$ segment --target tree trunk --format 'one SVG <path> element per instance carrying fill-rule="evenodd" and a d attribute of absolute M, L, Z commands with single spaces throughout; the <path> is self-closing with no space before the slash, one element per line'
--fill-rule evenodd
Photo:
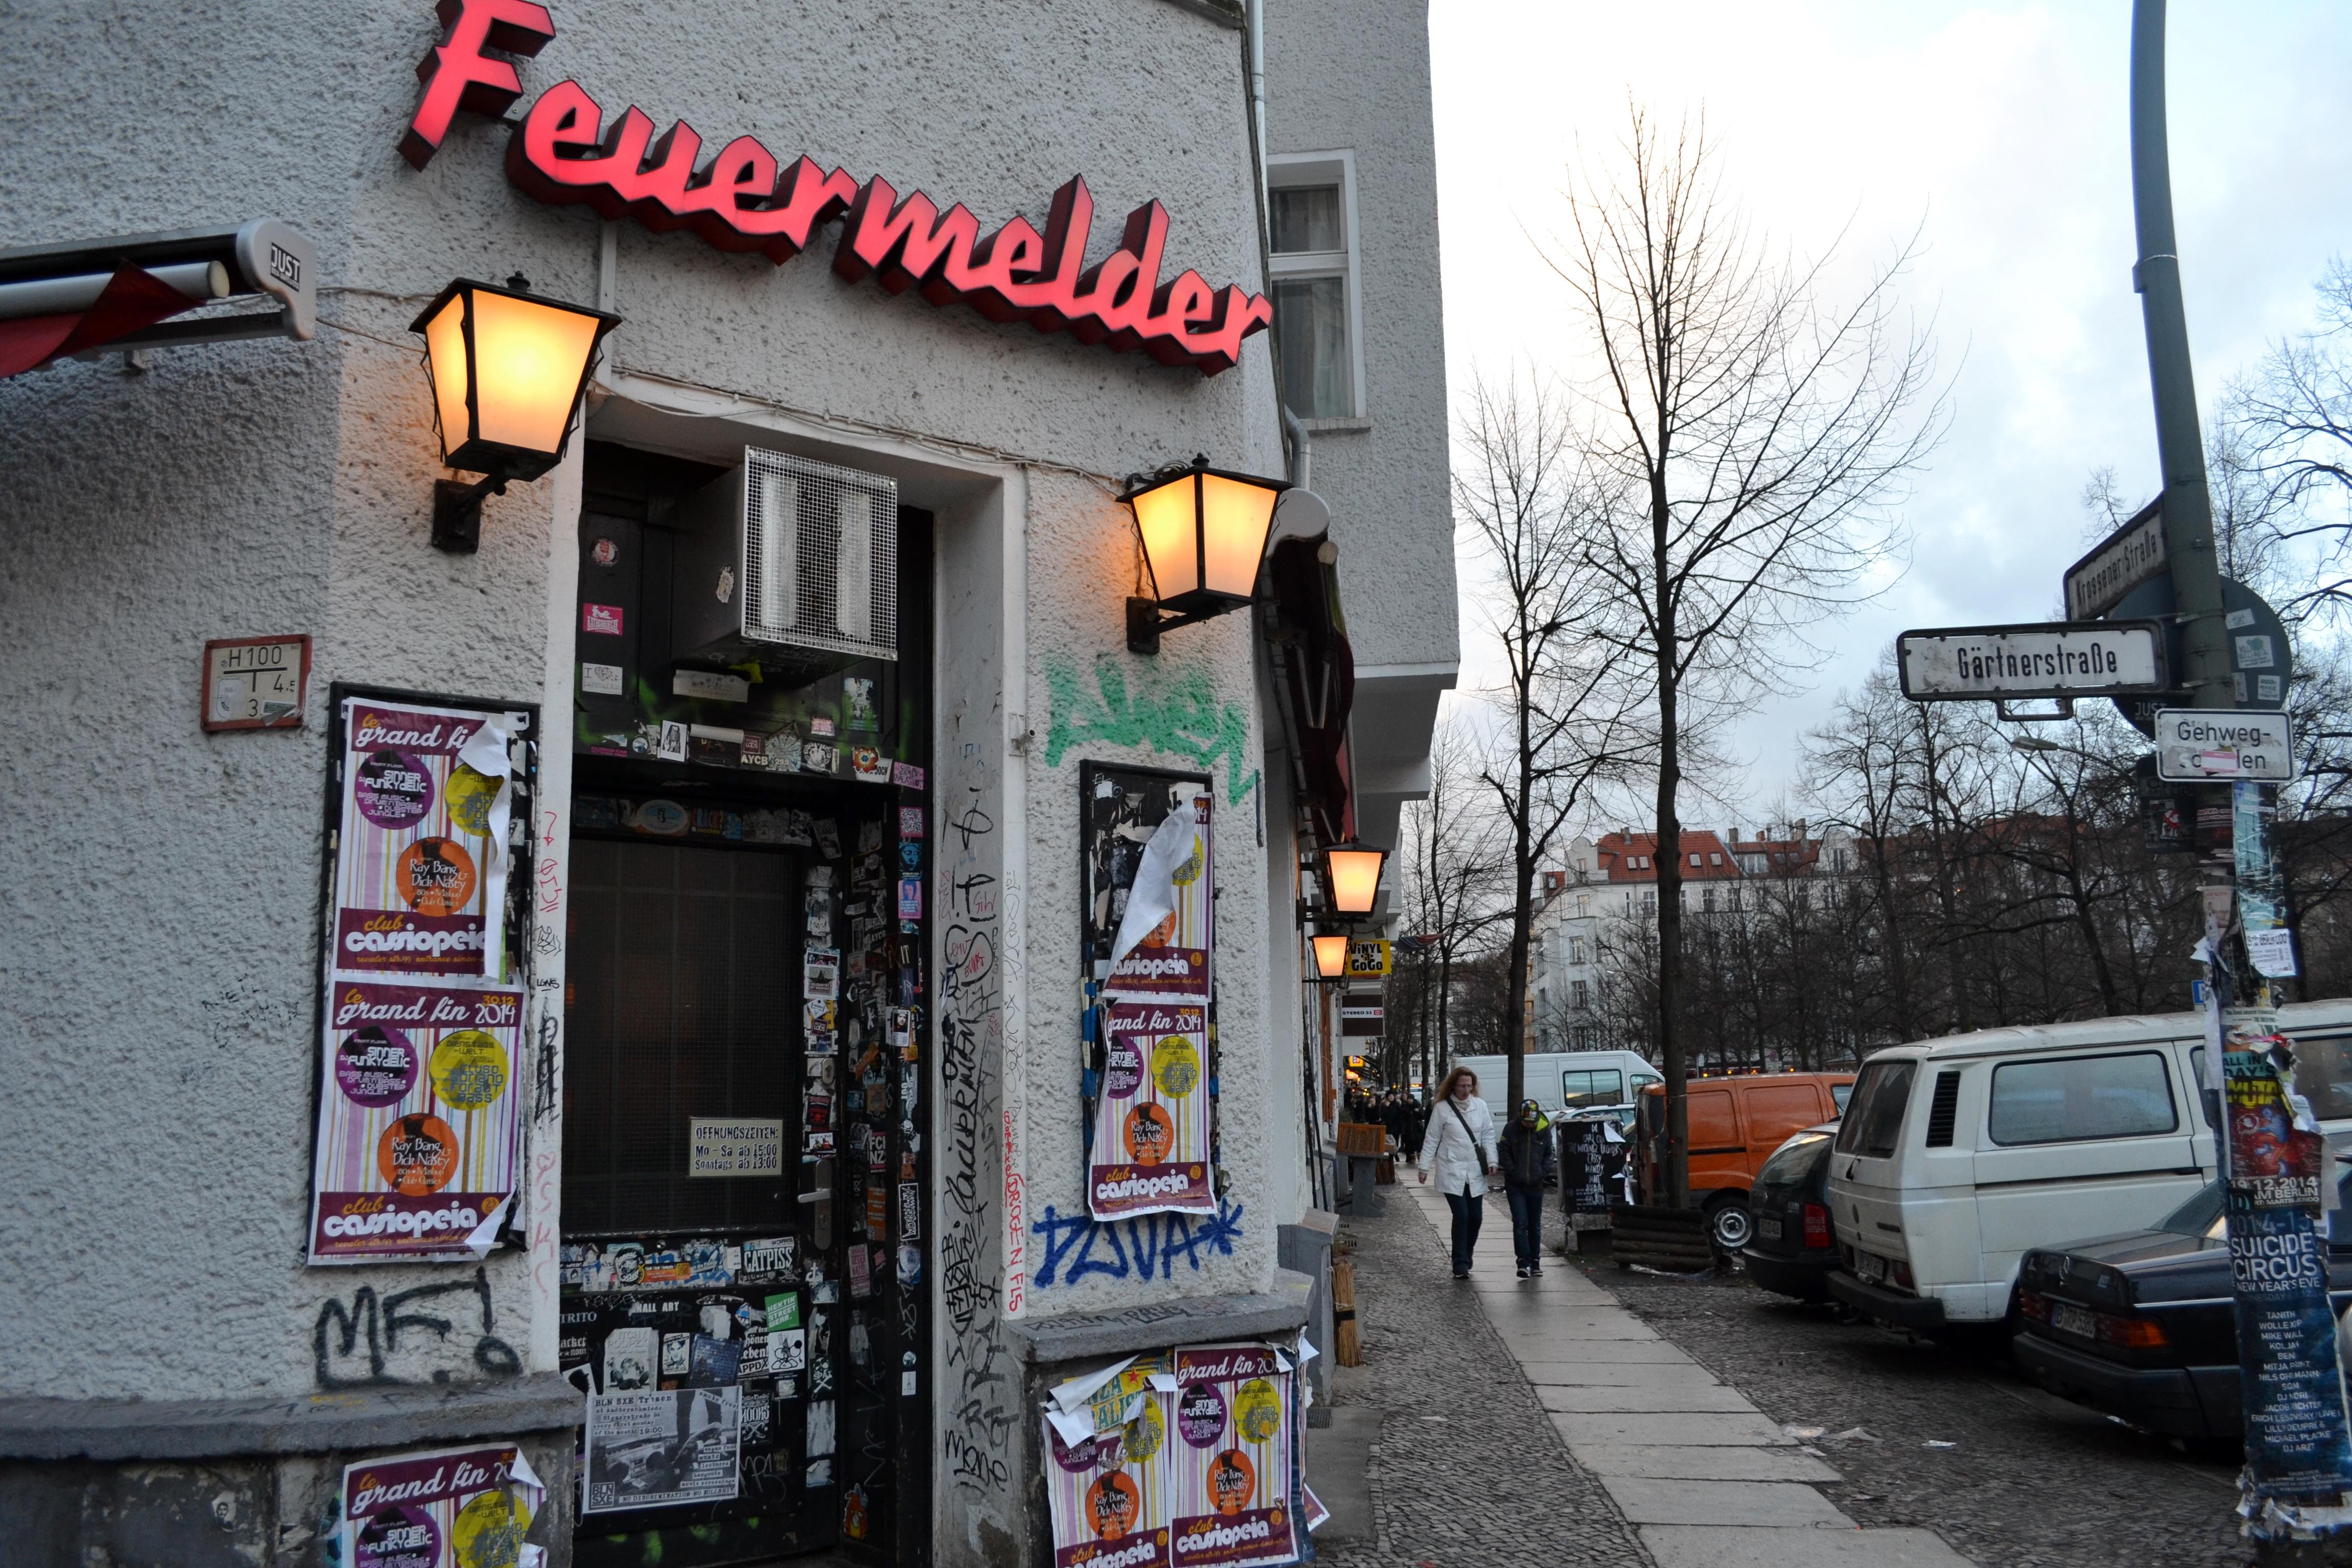
<path fill-rule="evenodd" d="M 1680 777 L 1676 657 L 1680 644 L 1675 620 L 1668 536 L 1669 517 L 1662 475 L 1654 479 L 1652 502 L 1653 543 L 1657 599 L 1657 692 L 1660 751 L 1656 789 L 1655 863 L 1658 906 L 1658 1019 L 1666 1108 L 1665 1145 L 1661 1162 L 1666 1206 L 1683 1207 L 1688 1201 L 1687 1070 L 1683 1026 L 1682 872 L 1677 795 Z"/>
<path fill-rule="evenodd" d="M 1512 918 L 1505 994 L 1505 1044 L 1507 1085 L 1497 1121 L 1515 1118 L 1525 1090 L 1524 1034 L 1527 1023 L 1528 965 L 1532 912 L 1530 906 L 1535 868 L 1532 838 L 1533 780 L 1538 761 L 1531 729 L 1532 658 L 1523 653 L 1522 689 L 1517 694 L 1517 809 L 1514 816 Z"/>

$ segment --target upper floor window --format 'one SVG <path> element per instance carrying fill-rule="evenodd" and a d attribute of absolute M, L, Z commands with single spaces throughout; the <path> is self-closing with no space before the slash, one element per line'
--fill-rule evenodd
<path fill-rule="evenodd" d="M 1275 334 L 1285 405 L 1301 419 L 1354 418 L 1362 413 L 1363 378 L 1360 359 L 1360 310 L 1351 153 L 1276 155 L 1268 166 Z"/>

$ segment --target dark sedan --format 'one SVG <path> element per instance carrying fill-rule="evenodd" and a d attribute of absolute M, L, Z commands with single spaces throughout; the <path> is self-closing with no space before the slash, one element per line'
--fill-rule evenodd
<path fill-rule="evenodd" d="M 1830 1121 L 1792 1133 L 1766 1161 L 1755 1179 L 1748 1202 L 1755 1234 L 1739 1254 L 1748 1273 L 1759 1287 L 1815 1303 L 1830 1300 L 1825 1278 L 1840 1264 L 1824 1188 L 1837 1121 Z"/>
<path fill-rule="evenodd" d="M 2217 1180 L 2189 1199 L 2153 1228 L 2026 1252 L 2020 1268 L 2016 1358 L 2051 1391 L 2152 1431 L 2193 1440 L 2233 1441 L 2242 1436 L 2231 1271 L 2223 1218 L 2223 1188 Z M 2352 1222 L 2341 1206 L 2329 1215 L 2328 1267 L 2331 1300 L 2339 1319 L 2352 1301 Z M 2352 1202 L 2352 1171 L 2340 1176 L 2338 1191 Z"/>

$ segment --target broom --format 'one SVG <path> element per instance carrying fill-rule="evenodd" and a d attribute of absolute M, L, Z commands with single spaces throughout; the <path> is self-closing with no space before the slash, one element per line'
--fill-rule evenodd
<path fill-rule="evenodd" d="M 1352 1262 L 1336 1259 L 1332 1265 L 1331 1287 L 1335 1329 L 1335 1352 L 1338 1364 L 1348 1367 L 1360 1366 L 1362 1363 L 1361 1344 L 1357 1317 Z"/>

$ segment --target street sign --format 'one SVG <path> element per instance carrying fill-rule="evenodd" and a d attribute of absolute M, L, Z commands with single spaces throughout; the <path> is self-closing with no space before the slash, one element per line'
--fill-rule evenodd
<path fill-rule="evenodd" d="M 2137 584 L 2167 573 L 2166 542 L 2159 498 L 2131 517 L 2118 530 L 2067 569 L 2063 579 L 2066 613 L 2076 621 L 2099 618 L 2116 607 Z"/>
<path fill-rule="evenodd" d="M 2241 709 L 2283 709 L 2290 685 L 2292 648 L 2283 624 L 2270 605 L 2245 585 L 2226 577 L 2222 579 L 2226 637 L 2232 665 L 2234 706 Z M 2182 679 L 2184 639 L 2183 626 L 2174 617 L 2174 598 L 2169 574 L 2158 574 L 2131 590 L 2115 609 L 2118 620 L 2151 618 L 2166 624 L 2167 663 L 2177 680 Z M 2116 707 L 2144 733 L 2153 736 L 2153 714 L 2161 708 L 2189 706 L 2192 694 L 2178 689 L 2157 699 L 2117 699 Z"/>
<path fill-rule="evenodd" d="M 2286 714 L 2254 710 L 2163 709 L 2155 715 L 2158 775 L 2165 781 L 2182 782 L 2243 780 L 2273 783 L 2290 783 L 2295 775 Z"/>
<path fill-rule="evenodd" d="M 2000 700 L 2158 692 L 2169 689 L 2161 627 L 2157 622 L 2099 622 L 2026 624 L 1906 631 L 1898 639 L 1898 668 L 1903 695 L 1914 700 Z"/>

